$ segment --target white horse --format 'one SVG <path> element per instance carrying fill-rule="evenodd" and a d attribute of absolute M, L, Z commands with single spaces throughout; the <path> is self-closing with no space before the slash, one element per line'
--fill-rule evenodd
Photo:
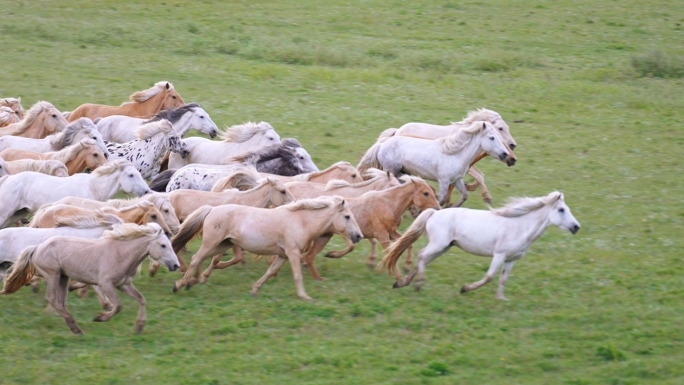
<path fill-rule="evenodd" d="M 3 228 L 26 216 L 27 212 L 34 212 L 47 203 L 53 202 L 68 196 L 80 197 L 103 201 L 111 198 L 119 191 L 140 196 L 152 192 L 135 167 L 124 160 L 116 160 L 99 167 L 89 174 L 81 173 L 66 177 L 57 177 L 35 172 L 23 172 L 19 174 L 1 177 L 0 184 L 0 228 Z"/>
<path fill-rule="evenodd" d="M 146 123 L 166 119 L 172 123 L 175 130 L 179 136 L 184 137 L 190 129 L 194 129 L 208 135 L 213 139 L 218 133 L 218 128 L 209 116 L 207 112 L 196 103 L 190 103 L 178 108 L 161 111 L 149 119 L 138 118 L 121 115 L 113 115 L 102 118 L 96 123 L 105 140 L 113 142 L 122 143 L 128 142 L 136 139 L 135 129 Z"/>
<path fill-rule="evenodd" d="M 139 138 L 125 143 L 107 142 L 107 148 L 112 159 L 125 159 L 132 163 L 138 170 L 144 179 L 154 178 L 160 171 L 161 164 L 164 156 L 167 150 L 177 153 L 184 158 L 189 154 L 188 148 L 184 141 L 175 131 L 170 121 L 164 119 L 152 122 L 139 127 L 136 132 Z"/>
<path fill-rule="evenodd" d="M 230 127 L 220 134 L 222 141 L 212 141 L 204 138 L 196 137 L 191 137 L 186 139 L 186 143 L 190 152 L 189 156 L 183 158 L 177 154 L 170 154 L 168 169 L 178 169 L 188 164 L 194 163 L 213 164 L 218 165 L 223 164 L 233 156 L 268 145 L 280 142 L 280 136 L 269 123 L 265 122 L 256 123 L 248 122 L 247 123 Z"/>
<path fill-rule="evenodd" d="M 484 279 L 462 286 L 461 293 L 474 290 L 491 281 L 503 265 L 497 293 L 497 299 L 505 300 L 504 291 L 506 282 L 516 261 L 524 256 L 534 241 L 540 237 L 551 224 L 575 234 L 580 230 L 580 224 L 574 217 L 565 202 L 563 194 L 556 191 L 542 197 L 514 199 L 502 208 L 489 210 L 478 210 L 462 208 L 452 208 L 440 210 L 429 209 L 420 214 L 409 228 L 388 250 L 379 268 L 385 268 L 398 277 L 395 288 L 408 286 L 417 274 L 416 289 L 420 289 L 425 282 L 425 266 L 444 253 L 452 246 L 456 246 L 469 253 L 482 256 L 493 256 L 492 261 Z M 419 252 L 418 263 L 407 277 L 399 279 L 396 265 L 400 255 L 427 231 L 429 244 Z"/>
<path fill-rule="evenodd" d="M 403 136 L 395 136 L 384 140 L 380 140 L 369 149 L 361 160 L 357 168 L 362 171 L 372 167 L 388 170 L 398 177 L 403 172 L 421 177 L 428 180 L 436 181 L 440 184 L 438 197 L 441 205 L 446 202 L 449 185 L 454 183 L 463 196 L 456 206 L 460 206 L 469 196 L 463 179 L 469 168 L 470 164 L 481 151 L 485 152 L 502 161 L 508 157 L 509 153 L 499 134 L 489 122 L 478 121 L 452 135 L 442 138 L 433 140 Z"/>
<path fill-rule="evenodd" d="M 26 150 L 39 153 L 51 152 L 58 151 L 82 140 L 88 138 L 93 139 L 98 147 L 108 156 L 107 148 L 100 133 L 95 125 L 90 118 L 79 118 L 73 122 L 69 123 L 63 130 L 55 134 L 50 135 L 42 139 L 38 139 L 15 136 L 8 136 L 0 137 L 0 151 L 10 148 Z"/>

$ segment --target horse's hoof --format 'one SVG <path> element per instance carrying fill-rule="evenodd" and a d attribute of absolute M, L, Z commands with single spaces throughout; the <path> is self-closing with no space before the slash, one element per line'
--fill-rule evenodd
<path fill-rule="evenodd" d="M 40 287 L 36 285 L 37 286 L 32 286 L 31 288 L 33 293 L 39 293 Z"/>
<path fill-rule="evenodd" d="M 396 281 L 393 285 L 393 288 L 400 288 L 402 287 L 399 282 L 400 281 Z"/>
<path fill-rule="evenodd" d="M 154 277 L 156 275 L 156 271 L 149 271 L 149 275 L 150 277 Z"/>
<path fill-rule="evenodd" d="M 321 281 L 325 281 L 326 279 L 324 277 L 318 276 L 319 277 L 314 277 L 314 280 Z"/>
<path fill-rule="evenodd" d="M 376 269 L 377 265 L 374 263 L 368 263 L 367 266 L 369 269 L 374 270 Z"/>
<path fill-rule="evenodd" d="M 461 288 L 460 293 L 461 294 L 468 292 L 467 286 L 465 285 Z"/>
<path fill-rule="evenodd" d="M 177 293 L 178 289 L 178 288 L 175 284 L 172 289 L 172 290 L 173 293 Z"/>
<path fill-rule="evenodd" d="M 136 325 L 136 332 L 137 334 L 141 334 L 143 331 L 145 324 L 144 322 L 141 323 Z"/>
<path fill-rule="evenodd" d="M 422 286 L 420 285 L 415 285 L 414 288 L 415 286 L 415 291 L 418 292 L 422 289 Z"/>
<path fill-rule="evenodd" d="M 102 319 L 104 316 L 105 315 L 101 314 L 97 316 L 92 320 L 95 322 L 106 322 Z"/>
<path fill-rule="evenodd" d="M 84 334 L 84 332 L 82 330 L 78 329 L 76 330 L 72 330 L 73 334 L 80 336 L 83 336 Z"/>

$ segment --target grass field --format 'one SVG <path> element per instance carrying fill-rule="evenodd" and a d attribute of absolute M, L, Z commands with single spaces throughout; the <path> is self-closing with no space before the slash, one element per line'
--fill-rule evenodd
<path fill-rule="evenodd" d="M 461 119 L 469 111 L 483 106 L 502 113 L 518 143 L 518 164 L 510 169 L 490 158 L 480 163 L 497 206 L 512 196 L 538 196 L 560 189 L 583 228 L 575 237 L 551 227 L 517 266 L 507 287 L 508 303 L 495 300 L 496 283 L 460 296 L 460 285 L 482 278 L 490 261 L 453 250 L 430 265 L 424 290 L 391 290 L 393 280 L 364 266 L 368 241 L 342 260 L 317 260 L 325 281 L 304 280 L 312 302 L 298 300 L 289 269 L 265 285 L 257 299 L 249 296 L 251 285 L 267 270 L 264 261 L 216 272 L 209 283 L 173 295 L 170 288 L 179 275 L 166 271 L 154 278 L 142 276 L 135 282 L 148 301 L 148 324 L 143 335 L 133 334 L 137 303 L 125 297 L 123 312 L 107 323 L 89 322 L 100 309 L 96 300 L 72 297 L 69 306 L 87 335 L 73 337 L 61 318 L 44 313 L 44 297 L 26 290 L 0 299 L 0 384 L 361 384 L 680 384 L 684 382 L 684 195 L 679 154 L 683 149 L 684 3 L 677 1 L 397 1 L 174 1 L 135 2 L 1 1 L 4 69 L 0 74 L 0 97 L 21 97 L 25 108 L 42 99 L 67 112 L 86 102 L 119 105 L 131 94 L 162 80 L 172 81 L 186 102 L 198 102 L 221 127 L 249 121 L 269 121 L 283 137 L 297 137 L 322 169 L 341 159 L 356 163 L 382 130 L 415 120 L 443 124 Z M 476 192 L 464 206 L 485 208 Z"/>

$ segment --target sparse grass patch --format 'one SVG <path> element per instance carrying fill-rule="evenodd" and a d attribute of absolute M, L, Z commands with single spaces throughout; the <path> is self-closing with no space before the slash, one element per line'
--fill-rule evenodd
<path fill-rule="evenodd" d="M 684 56 L 670 55 L 659 49 L 654 49 L 645 53 L 633 56 L 631 60 L 632 67 L 642 76 L 664 78 L 680 78 L 684 77 Z"/>

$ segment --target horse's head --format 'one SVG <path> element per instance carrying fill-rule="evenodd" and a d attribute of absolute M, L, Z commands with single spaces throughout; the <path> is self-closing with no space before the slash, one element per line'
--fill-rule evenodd
<path fill-rule="evenodd" d="M 0 99 L 0 106 L 4 106 L 9 108 L 13 113 L 16 118 L 16 122 L 24 118 L 26 112 L 21 103 L 21 97 L 17 98 L 8 98 Z"/>
<path fill-rule="evenodd" d="M 168 198 L 165 195 L 153 193 L 154 195 L 150 196 L 148 199 L 152 200 L 157 208 L 161 214 L 165 222 L 169 227 L 174 234 L 178 231 L 180 227 L 180 223 L 175 210 Z"/>
<path fill-rule="evenodd" d="M 509 156 L 509 148 L 505 145 L 501 136 L 491 123 L 483 121 L 481 122 L 477 122 L 474 124 L 482 124 L 479 133 L 482 141 L 480 141 L 482 150 L 486 152 L 490 155 L 504 162 Z"/>
<path fill-rule="evenodd" d="M 168 110 L 181 107 L 186 104 L 170 82 L 162 82 L 163 89 L 162 93 L 162 99 L 159 110 Z"/>
<path fill-rule="evenodd" d="M 124 164 L 120 165 L 119 178 L 118 180 L 122 190 L 128 194 L 133 194 L 137 196 L 142 196 L 151 192 L 147 184 L 139 172 L 132 164 L 125 162 Z"/>
<path fill-rule="evenodd" d="M 147 225 L 154 230 L 147 236 L 150 237 L 148 248 L 148 252 L 151 258 L 163 264 L 171 271 L 175 271 L 180 267 L 180 263 L 176 254 L 173 250 L 170 239 L 165 233 L 161 226 L 155 223 L 151 223 Z"/>
<path fill-rule="evenodd" d="M 54 106 L 50 106 L 44 110 L 44 123 L 45 131 L 52 133 L 59 132 L 63 130 L 69 123 L 60 111 L 55 108 Z"/>
<path fill-rule="evenodd" d="M 358 243 L 363 237 L 362 232 L 352 213 L 349 203 L 341 196 L 332 196 L 333 204 L 335 208 L 333 216 L 332 224 L 335 231 L 351 239 L 353 243 Z"/>
<path fill-rule="evenodd" d="M 299 160 L 304 173 L 313 172 L 318 172 L 319 168 L 315 164 L 312 159 L 309 153 L 302 147 L 298 147 L 294 149 L 295 157 Z"/>
<path fill-rule="evenodd" d="M 212 139 L 218 135 L 218 128 L 217 126 L 210 117 L 205 110 L 198 106 L 192 108 L 190 114 L 192 114 L 191 119 L 191 127 L 203 133 L 209 135 Z"/>
<path fill-rule="evenodd" d="M 85 167 L 91 171 L 103 165 L 107 162 L 107 157 L 102 149 L 97 146 L 96 142 L 91 139 L 84 139 L 80 141 L 81 149 L 75 159 L 75 163 L 80 164 L 85 163 Z"/>
<path fill-rule="evenodd" d="M 266 178 L 267 183 L 270 190 L 269 205 L 276 206 L 281 206 L 286 204 L 291 203 L 296 201 L 296 199 L 283 183 L 278 179 L 268 177 L 270 178 Z"/>
<path fill-rule="evenodd" d="M 556 191 L 549 194 L 548 198 L 551 199 L 551 210 L 549 214 L 549 219 L 552 224 L 557 226 L 574 234 L 576 234 L 580 229 L 580 224 L 573 216 L 570 209 L 564 201 L 564 194 Z"/>
<path fill-rule="evenodd" d="M 173 234 L 173 232 L 169 225 L 166 222 L 162 214 L 152 202 L 144 201 L 139 204 L 142 211 L 141 220 L 141 224 L 155 223 L 159 225 L 167 236 L 170 238 Z"/>
<path fill-rule="evenodd" d="M 95 141 L 96 146 L 102 150 L 106 159 L 108 160 L 109 152 L 105 144 L 102 136 L 100 132 L 95 124 L 91 119 L 86 117 L 83 117 L 76 121 L 83 121 L 82 129 L 76 134 L 75 139 L 89 138 Z"/>
<path fill-rule="evenodd" d="M 259 142 L 260 145 L 267 145 L 279 143 L 281 140 L 280 136 L 271 125 L 267 122 L 262 121 L 257 125 L 263 133 Z"/>
<path fill-rule="evenodd" d="M 9 107 L 1 106 L 0 109 L 0 128 L 20 121 L 20 117 L 16 112 Z"/>
<path fill-rule="evenodd" d="M 190 154 L 190 150 L 184 140 L 174 132 L 167 136 L 167 144 L 169 151 L 180 154 L 182 158 L 186 158 Z"/>
<path fill-rule="evenodd" d="M 414 191 L 412 197 L 412 206 L 416 207 L 421 210 L 425 210 L 431 208 L 439 210 L 440 206 L 435 194 L 434 188 L 431 186 L 421 178 L 413 176 L 407 176 L 408 182 L 409 183 L 414 186 Z"/>

